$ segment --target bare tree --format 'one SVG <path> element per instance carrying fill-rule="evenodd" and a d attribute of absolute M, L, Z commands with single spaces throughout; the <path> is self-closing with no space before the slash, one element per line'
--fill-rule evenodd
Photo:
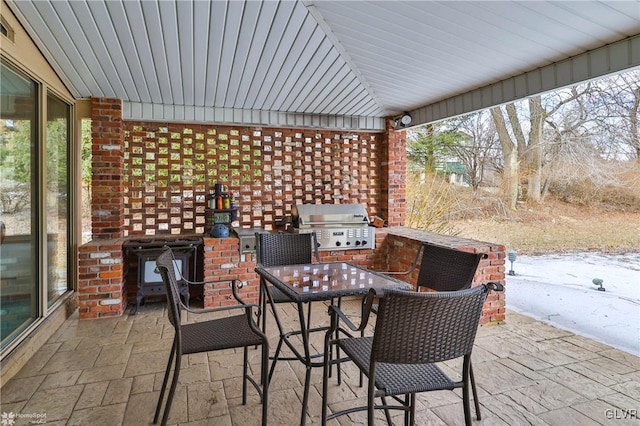
<path fill-rule="evenodd" d="M 493 163 L 497 151 L 498 141 L 498 136 L 494 125 L 489 114 L 485 111 L 481 111 L 450 120 L 450 125 L 459 133 L 466 136 L 457 141 L 451 148 L 452 153 L 463 163 L 467 171 L 469 180 L 474 191 L 476 191 L 483 182 L 487 168 Z"/>
<path fill-rule="evenodd" d="M 505 178 L 508 202 L 510 208 L 515 208 L 518 195 L 518 186 L 522 177 L 526 178 L 527 190 L 525 196 L 537 202 L 541 201 L 542 193 L 542 173 L 544 146 L 544 124 L 551 116 L 565 105 L 574 101 L 590 89 L 590 83 L 580 88 L 574 87 L 568 90 L 555 92 L 543 97 L 539 95 L 531 97 L 527 101 L 528 112 L 522 104 L 514 103 L 508 104 L 504 107 L 509 121 L 508 128 L 501 107 L 495 107 L 491 109 L 491 114 L 498 133 L 505 160 Z M 517 158 L 511 158 L 515 154 Z"/>
<path fill-rule="evenodd" d="M 503 178 L 503 190 L 507 200 L 507 204 L 511 210 L 515 209 L 518 197 L 518 180 L 519 178 L 517 145 L 514 142 L 507 127 L 502 111 L 500 107 L 493 107 L 490 111 L 498 135 L 498 139 L 502 148 L 504 161 Z"/>
<path fill-rule="evenodd" d="M 597 122 L 597 126 L 594 132 L 594 141 L 598 146 L 600 151 L 605 158 L 618 160 L 633 159 L 640 163 L 640 70 L 638 70 L 613 76 L 594 83 L 593 89 L 589 94 L 586 107 Z"/>

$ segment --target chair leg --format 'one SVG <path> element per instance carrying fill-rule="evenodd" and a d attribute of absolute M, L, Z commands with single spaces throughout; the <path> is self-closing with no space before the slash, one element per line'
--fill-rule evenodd
<path fill-rule="evenodd" d="M 385 415 L 388 426 L 393 426 L 393 424 L 390 413 L 389 409 L 386 409 L 385 407 L 384 412 L 385 410 Z M 386 398 L 384 396 L 380 398 L 383 406 L 384 404 L 386 407 L 387 403 Z"/>
<path fill-rule="evenodd" d="M 338 384 L 341 384 L 341 364 L 340 362 L 336 363 L 337 378 Z M 340 348 L 338 345 L 336 348 L 336 359 L 340 359 L 341 357 Z M 339 296 L 337 306 L 338 304 L 338 309 L 342 307 L 341 303 L 343 299 Z M 335 338 L 337 339 L 339 336 L 338 337 L 338 332 L 336 329 L 336 334 Z M 339 326 L 339 318 L 337 318 L 337 323 Z M 333 298 L 332 300 L 332 305 L 333 303 Z"/>
<path fill-rule="evenodd" d="M 161 390 L 160 395 L 158 399 L 157 405 L 153 421 L 153 424 L 157 424 L 158 419 L 164 396 L 169 376 L 171 369 L 171 365 L 176 352 L 176 341 L 174 340 L 169 359 L 167 365 L 163 381 Z"/>
<path fill-rule="evenodd" d="M 166 404 L 161 425 L 166 426 L 168 419 L 175 391 L 178 381 L 180 369 L 181 361 L 181 353 L 176 349 L 176 355 L 174 372 L 173 377 Z"/>
<path fill-rule="evenodd" d="M 262 287 L 259 292 L 258 311 L 258 317 L 256 323 L 260 325 L 260 320 L 262 320 L 262 332 L 266 334 L 266 300 L 267 298 Z"/>
<path fill-rule="evenodd" d="M 272 358 L 273 360 L 268 374 L 268 378 L 269 382 L 272 379 L 279 356 L 280 350 L 281 352 L 282 345 L 284 341 L 282 337 L 280 337 L 277 345 L 276 349 Z"/>
<path fill-rule="evenodd" d="M 466 355 L 463 362 L 463 372 L 462 377 L 463 385 L 462 389 L 463 399 L 463 403 L 465 422 L 465 426 L 471 426 L 471 415 L 469 399 L 470 375 L 470 358 Z"/>
<path fill-rule="evenodd" d="M 481 416 L 480 407 L 475 380 L 471 360 L 469 364 L 470 376 L 471 388 L 475 407 L 477 420 L 481 420 Z"/>
<path fill-rule="evenodd" d="M 326 426 L 327 422 L 328 410 L 328 381 L 330 374 L 331 369 L 329 364 L 332 357 L 329 355 L 332 351 L 330 340 L 334 336 L 325 335 L 324 351 L 323 360 L 323 370 L 322 395 L 321 418 L 321 425 Z"/>
<path fill-rule="evenodd" d="M 262 350 L 261 376 L 262 380 L 262 426 L 267 426 L 268 420 L 268 397 L 269 379 L 268 375 L 269 363 L 269 347 L 268 343 L 266 339 L 263 341 Z"/>
<path fill-rule="evenodd" d="M 242 397 L 242 404 L 246 406 L 247 394 L 247 384 L 248 362 L 248 348 L 245 346 L 243 349 L 243 374 Z"/>
<path fill-rule="evenodd" d="M 375 386 L 374 382 L 375 372 L 371 372 L 372 376 L 369 379 L 368 387 L 367 404 L 367 422 L 368 426 L 374 426 L 375 416 L 375 396 L 374 398 L 375 392 Z"/>
<path fill-rule="evenodd" d="M 410 395 L 410 405 L 409 420 L 409 424 L 412 426 L 415 424 L 415 414 L 416 398 L 416 394 L 414 393 Z"/>

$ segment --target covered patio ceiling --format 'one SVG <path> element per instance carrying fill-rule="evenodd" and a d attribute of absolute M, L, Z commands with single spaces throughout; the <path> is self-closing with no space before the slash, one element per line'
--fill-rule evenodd
<path fill-rule="evenodd" d="M 415 125 L 465 113 L 635 67 L 640 65 L 640 1 L 628 1 L 206 1 L 8 0 L 9 5 L 76 98 L 101 97 L 122 98 L 124 119 L 201 122 L 266 126 L 290 126 L 380 131 L 385 129 L 385 118 L 409 111 Z"/>

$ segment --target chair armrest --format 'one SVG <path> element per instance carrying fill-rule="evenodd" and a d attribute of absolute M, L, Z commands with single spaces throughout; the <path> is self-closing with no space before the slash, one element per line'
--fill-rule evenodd
<path fill-rule="evenodd" d="M 328 310 L 329 315 L 333 318 L 335 316 L 337 316 L 343 323 L 347 325 L 347 327 L 353 331 L 357 331 L 358 327 L 351 321 L 337 305 L 329 305 Z"/>
<path fill-rule="evenodd" d="M 373 302 L 376 296 L 375 290 L 371 289 L 363 301 L 361 315 L 361 322 L 359 326 L 356 326 L 344 313 L 337 305 L 330 305 L 328 309 L 331 319 L 332 324 L 330 328 L 334 328 L 334 322 L 337 329 L 338 319 L 342 320 L 351 331 L 362 331 L 367 326 Z"/>
<path fill-rule="evenodd" d="M 501 284 L 497 282 L 490 282 L 483 285 L 487 288 L 488 291 L 500 291 L 498 292 L 504 291 L 504 286 Z"/>
<path fill-rule="evenodd" d="M 229 279 L 227 280 L 207 281 L 201 282 L 202 284 L 209 283 L 222 283 L 227 282 L 231 284 L 232 292 L 234 298 L 239 304 L 236 305 L 224 306 L 213 308 L 208 308 L 204 309 L 194 310 L 184 305 L 182 301 L 179 302 L 182 308 L 192 313 L 205 313 L 221 311 L 240 308 L 249 308 L 246 313 L 250 313 L 252 307 L 258 307 L 258 304 L 247 304 L 239 295 L 237 291 L 238 289 L 243 287 L 243 282 L 239 280 L 235 279 Z M 188 282 L 188 280 L 184 280 Z"/>
<path fill-rule="evenodd" d="M 409 269 L 405 271 L 376 271 L 387 275 L 405 275 L 409 274 L 415 270 L 417 266 L 418 262 L 418 261 L 421 257 L 421 254 L 423 250 L 424 245 L 422 244 L 421 244 L 419 249 Z"/>

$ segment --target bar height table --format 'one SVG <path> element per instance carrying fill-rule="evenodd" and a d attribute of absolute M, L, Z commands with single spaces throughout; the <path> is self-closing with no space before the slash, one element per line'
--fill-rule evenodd
<path fill-rule="evenodd" d="M 309 333 L 319 331 L 326 331 L 328 327 L 320 327 L 309 329 L 310 324 L 306 324 L 303 304 L 318 301 L 328 301 L 339 297 L 366 295 L 370 289 L 375 289 L 377 294 L 383 294 L 385 289 L 405 289 L 410 290 L 414 287 L 407 283 L 361 267 L 344 262 L 329 262 L 312 264 L 266 267 L 258 267 L 254 270 L 260 276 L 261 290 L 265 293 L 271 307 L 280 334 L 280 338 L 273 359 L 269 375 L 270 380 L 275 368 L 282 345 L 287 345 L 297 359 L 305 365 L 306 371 L 302 411 L 300 425 L 305 425 L 309 393 L 311 368 L 324 366 L 322 361 L 314 362 L 313 358 L 319 357 L 324 354 L 311 354 L 309 339 Z M 300 329 L 290 332 L 285 332 L 278 315 L 277 307 L 270 296 L 268 282 L 289 296 L 297 306 L 300 325 Z M 302 339 L 302 353 L 295 344 L 290 341 L 290 337 L 300 335 Z"/>

